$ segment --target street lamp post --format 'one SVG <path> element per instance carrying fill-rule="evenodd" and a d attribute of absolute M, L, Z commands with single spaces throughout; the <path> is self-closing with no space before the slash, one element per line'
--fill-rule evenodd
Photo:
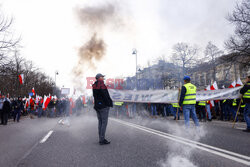
<path fill-rule="evenodd" d="M 55 73 L 55 95 L 56 93 L 56 76 L 60 74 L 59 73 L 57 70 Z"/>
<path fill-rule="evenodd" d="M 136 91 L 137 89 L 137 50 L 135 49 L 134 48 L 132 54 L 135 55 L 136 59 L 136 72 L 135 70 L 136 74 L 135 72 L 136 83 L 135 86 L 136 84 Z"/>

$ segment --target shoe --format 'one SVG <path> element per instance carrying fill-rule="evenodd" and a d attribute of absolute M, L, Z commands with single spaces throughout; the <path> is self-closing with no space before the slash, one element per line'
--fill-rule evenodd
<path fill-rule="evenodd" d="M 104 140 L 99 142 L 100 145 L 104 145 L 109 144 L 111 143 L 105 139 Z"/>
<path fill-rule="evenodd" d="M 175 120 L 176 120 L 176 118 L 172 119 Z"/>
<path fill-rule="evenodd" d="M 246 129 L 244 130 L 242 131 L 244 132 L 250 132 L 250 129 Z"/>

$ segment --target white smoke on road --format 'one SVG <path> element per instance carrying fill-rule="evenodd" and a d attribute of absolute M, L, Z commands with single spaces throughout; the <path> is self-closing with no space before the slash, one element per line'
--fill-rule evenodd
<path fill-rule="evenodd" d="M 188 129 L 185 128 L 183 121 L 177 121 L 167 120 L 159 118 L 155 119 L 155 118 L 150 119 L 149 116 L 148 111 L 144 110 L 140 110 L 139 113 L 143 113 L 144 115 L 143 117 L 138 115 L 133 118 L 133 122 L 137 124 L 139 124 L 148 127 L 154 126 L 158 128 L 167 130 L 167 132 L 176 136 L 199 142 L 200 140 L 206 136 L 207 132 L 206 128 L 202 125 L 198 128 L 194 126 L 191 122 L 192 122 L 192 119 L 190 119 L 190 128 Z M 188 167 L 198 167 L 198 165 L 193 162 L 192 161 L 192 156 L 196 149 L 193 147 L 187 146 L 178 142 L 170 141 L 172 140 L 167 140 L 166 144 L 168 149 L 168 154 L 167 154 L 165 159 L 161 159 L 157 164 L 161 167 L 179 167 L 183 166 Z M 172 119 L 174 117 L 167 117 Z"/>

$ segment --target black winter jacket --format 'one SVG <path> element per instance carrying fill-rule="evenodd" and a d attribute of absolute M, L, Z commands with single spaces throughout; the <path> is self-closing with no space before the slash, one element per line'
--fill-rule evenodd
<path fill-rule="evenodd" d="M 94 108 L 95 110 L 102 109 L 108 107 L 113 107 L 113 103 L 112 99 L 111 99 L 108 91 L 106 85 L 105 85 L 103 80 L 99 80 L 97 81 L 92 85 L 94 100 Z"/>
<path fill-rule="evenodd" d="M 247 82 L 248 84 L 245 84 L 244 87 L 240 90 L 240 94 L 244 95 L 250 88 L 250 85 L 247 85 L 250 83 L 250 82 Z M 244 103 L 250 103 L 250 98 L 243 98 Z"/>

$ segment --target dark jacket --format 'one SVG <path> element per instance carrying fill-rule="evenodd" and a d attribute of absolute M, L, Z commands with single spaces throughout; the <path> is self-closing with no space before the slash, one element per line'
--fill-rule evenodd
<path fill-rule="evenodd" d="M 250 88 L 250 85 L 245 84 L 243 88 L 240 90 L 240 94 L 244 95 Z M 250 103 L 250 98 L 243 98 L 244 103 Z M 250 83 L 250 82 L 246 82 L 249 83 Z"/>
<path fill-rule="evenodd" d="M 179 106 L 182 106 L 182 102 L 183 103 L 186 92 L 186 87 L 184 86 L 182 86 L 180 96 L 179 102 Z"/>
<path fill-rule="evenodd" d="M 5 113 L 10 113 L 11 111 L 11 104 L 9 100 L 5 100 L 3 104 L 3 109 L 1 110 Z"/>
<path fill-rule="evenodd" d="M 14 110 L 23 110 L 24 108 L 23 102 L 20 100 L 15 100 L 13 103 Z"/>
<path fill-rule="evenodd" d="M 94 108 L 95 110 L 102 109 L 108 107 L 113 107 L 113 103 L 112 99 L 111 99 L 108 91 L 106 85 L 105 85 L 103 80 L 99 80 L 97 81 L 92 85 L 94 100 Z"/>

